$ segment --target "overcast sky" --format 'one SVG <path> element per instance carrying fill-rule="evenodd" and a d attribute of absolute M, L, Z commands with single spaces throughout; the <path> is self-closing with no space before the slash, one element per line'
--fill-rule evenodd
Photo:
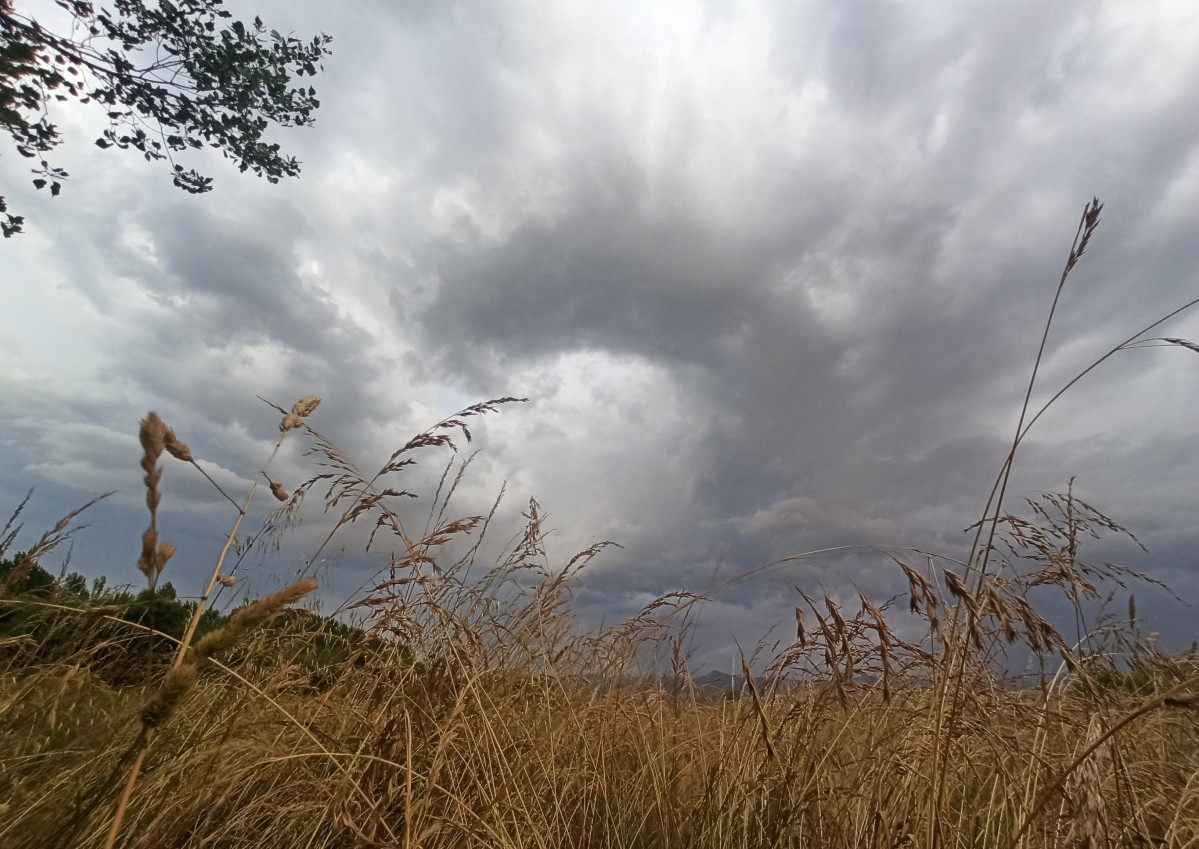
<path fill-rule="evenodd" d="M 120 493 L 90 510 L 71 567 L 134 585 L 144 510 L 136 432 L 140 417 L 155 409 L 222 481 L 243 493 L 277 437 L 278 415 L 255 396 L 286 406 L 308 394 L 324 399 L 310 422 L 364 468 L 374 468 L 412 435 L 467 404 L 509 394 L 531 399 L 474 423 L 479 454 L 460 489 L 459 513 L 484 512 L 507 481 L 492 551 L 502 548 L 531 496 L 550 514 L 552 565 L 599 540 L 617 541 L 585 571 L 575 593 L 584 620 L 614 622 L 670 589 L 701 590 L 782 557 L 845 544 L 911 546 L 961 558 L 1010 441 L 1047 310 L 1085 202 L 1097 195 L 1105 205 L 1101 226 L 1064 292 L 1035 397 L 1043 401 L 1102 353 L 1199 292 L 1199 7 L 1182 0 L 1027 2 L 437 2 L 229 4 L 238 15 L 302 37 L 330 33 L 333 53 L 315 84 L 322 103 L 315 126 L 274 136 L 304 163 L 302 177 L 272 186 L 207 153 L 182 161 L 214 178 L 215 191 L 192 197 L 172 187 L 167 167 L 96 147 L 97 117 L 81 107 L 54 112 L 66 139 L 52 160 L 72 174 L 58 199 L 31 189 L 26 160 L 0 147 L 0 187 L 28 232 L 0 244 L 0 512 L 6 516 L 32 486 L 25 543 L 69 509 L 110 488 Z M 1009 502 L 1076 481 L 1076 492 L 1138 535 L 1149 553 L 1115 539 L 1083 550 L 1097 560 L 1116 559 L 1166 582 L 1188 603 L 1199 599 L 1199 356 L 1179 347 L 1121 352 L 1072 390 L 1036 425 L 1018 460 Z M 700 614 L 696 653 L 722 651 L 731 634 L 751 645 L 771 623 L 790 617 L 795 585 L 855 607 L 858 589 L 879 602 L 905 589 L 895 565 L 879 554 L 821 554 L 720 592 Z M 163 579 L 194 593 L 219 550 L 232 510 L 192 470 L 173 462 L 164 474 L 161 535 L 180 546 Z M 248 576 L 256 592 L 274 590 L 329 528 L 316 511 Z M 320 575 L 328 604 L 339 604 L 376 566 L 353 534 Z M 1136 586 L 1140 611 L 1181 647 L 1196 637 L 1194 609 Z M 423 497 L 400 508 L 423 518 L 445 455 L 427 454 L 411 480 Z M 296 439 L 271 473 L 291 488 L 313 470 Z M 1199 339 L 1199 314 L 1185 314 L 1152 335 Z M 17 10 L 50 16 L 53 3 L 18 0 Z"/>

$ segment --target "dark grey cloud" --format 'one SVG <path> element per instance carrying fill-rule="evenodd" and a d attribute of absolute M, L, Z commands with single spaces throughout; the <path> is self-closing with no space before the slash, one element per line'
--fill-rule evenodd
<path fill-rule="evenodd" d="M 1100 231 L 1064 291 L 1033 407 L 1128 335 L 1196 294 L 1196 54 L 1199 32 L 1167 2 L 1149 4 L 1129 20 L 1121 5 L 847 3 L 637 4 L 608 12 L 556 3 L 535 10 L 473 3 L 268 7 L 258 13 L 297 32 L 334 34 L 317 128 L 279 136 L 305 162 L 303 179 L 273 187 L 237 176 L 217 157 L 198 161 L 218 178 L 218 191 L 198 199 L 173 195 L 162 174 L 76 143 L 66 159 L 73 181 L 55 203 L 13 189 L 37 230 L 8 245 L 1 316 L 5 437 L 0 448 L 9 500 L 28 480 L 84 493 L 115 479 L 126 492 L 117 513 L 137 539 L 136 420 L 156 408 L 235 486 L 251 478 L 274 444 L 275 415 L 255 395 L 288 405 L 304 394 L 326 399 L 313 422 L 367 469 L 420 429 L 469 402 L 511 393 L 533 399 L 476 425 L 479 454 L 457 495 L 461 512 L 486 512 L 504 480 L 509 492 L 491 543 L 506 540 L 531 495 L 552 515 L 554 556 L 562 561 L 601 538 L 620 541 L 588 570 L 576 597 L 587 621 L 614 620 L 671 588 L 699 590 L 796 552 L 851 546 L 916 546 L 960 557 L 1009 446 L 1048 306 L 1083 204 L 1094 194 L 1108 203 Z M 1079 492 L 1142 536 L 1150 555 L 1097 542 L 1096 556 L 1125 557 L 1194 591 L 1196 364 L 1190 351 L 1153 349 L 1119 353 L 1053 406 L 1024 444 L 1010 490 L 1015 499 L 1076 481 Z M 858 590 L 884 597 L 904 588 L 885 555 L 865 548 L 827 552 L 723 589 L 703 615 L 711 645 L 790 611 L 796 582 L 852 603 Z M 352 532 L 326 572 L 334 595 L 352 591 L 369 567 Z M 206 503 L 202 482 L 178 482 L 180 534 L 220 538 L 217 506 L 188 526 L 183 514 Z M 283 574 L 320 538 L 321 512 L 314 509 L 264 575 Z M 409 507 L 418 524 L 442 463 L 433 456 L 410 479 L 425 497 Z M 296 444 L 284 450 L 276 474 L 297 481 L 312 469 Z M 1199 321 L 1186 316 L 1156 335 L 1199 337 Z M 21 182 L 20 163 L 0 158 L 5 187 Z M 1180 608 L 1159 595 L 1150 604 L 1168 624 Z M 1181 641 L 1185 626 L 1161 627 Z"/>

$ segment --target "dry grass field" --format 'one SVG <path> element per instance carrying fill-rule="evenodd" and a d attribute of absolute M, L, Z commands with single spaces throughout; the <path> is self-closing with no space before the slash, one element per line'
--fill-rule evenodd
<path fill-rule="evenodd" d="M 0 577 L 0 847 L 492 847 L 496 849 L 726 847 L 1199 847 L 1199 658 L 1161 655 L 1140 629 L 1131 596 L 1127 620 L 1101 619 L 1086 640 L 1071 645 L 1029 600 L 1050 587 L 1076 607 L 1118 582 L 1151 578 L 1085 561 L 1083 539 L 1128 532 L 1068 489 L 1031 503 L 1023 518 L 1004 509 L 1006 482 L 1021 441 L 1039 414 L 1025 402 L 1013 445 L 964 563 L 899 549 L 884 552 L 908 583 L 896 606 L 796 594 L 796 637 L 787 645 L 743 659 L 744 688 L 723 694 L 693 684 L 683 650 L 689 613 L 703 595 L 669 593 L 626 622 L 587 631 L 572 617 L 571 585 L 604 543 L 561 565 L 547 562 L 538 506 L 530 501 L 524 537 L 483 569 L 477 543 L 491 516 L 452 517 L 447 507 L 467 464 L 446 465 L 428 532 L 412 535 L 396 513 L 397 480 L 420 452 L 452 447 L 451 437 L 469 439 L 470 420 L 518 399 L 504 398 L 470 407 L 411 440 L 368 476 L 307 422 L 320 401 L 309 397 L 280 412 L 279 440 L 306 437 L 322 463 L 298 493 L 315 493 L 329 505 L 330 529 L 322 549 L 353 521 L 375 528 L 380 548 L 397 551 L 378 580 L 350 605 L 368 624 L 361 631 L 301 609 L 317 583 L 305 571 L 294 584 L 216 620 L 206 610 L 215 587 L 231 582 L 224 552 L 175 637 L 130 616 L 131 597 L 95 592 L 83 601 L 59 580 L 32 596 L 15 588 L 71 532 L 74 510 Z M 157 522 L 163 455 L 199 470 L 188 447 L 153 413 L 140 431 L 149 520 L 139 565 L 153 589 L 174 551 Z M 259 492 L 271 492 L 286 507 L 297 499 L 269 477 L 269 459 L 250 493 L 238 502 L 230 546 Z M 1043 673 L 1036 681 L 1006 681 L 997 659 L 1003 651 L 1022 651 Z M 1058 292 L 1098 223 L 1098 203 L 1085 210 Z M 1145 338 L 1156 323 L 1110 352 L 1151 342 L 1192 347 L 1183 340 Z M 645 654 L 670 658 L 653 678 L 642 674 Z M 15 516 L 0 535 L 0 561 L 16 539 Z"/>

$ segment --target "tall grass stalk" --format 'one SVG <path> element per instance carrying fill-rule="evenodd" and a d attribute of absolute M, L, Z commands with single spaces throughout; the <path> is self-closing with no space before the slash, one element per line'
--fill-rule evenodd
<path fill-rule="evenodd" d="M 996 548 L 997 536 L 1004 513 L 1004 503 L 1019 446 L 1040 417 L 1073 386 L 1118 352 L 1157 342 L 1198 350 L 1194 343 L 1180 339 L 1147 339 L 1147 334 L 1167 321 L 1199 304 L 1199 298 L 1188 301 L 1135 333 L 1097 359 L 1070 380 L 1030 416 L 1031 402 L 1053 323 L 1068 278 L 1085 252 L 1099 224 L 1103 205 L 1095 198 L 1083 209 L 1073 242 L 1050 305 L 1018 418 L 1011 447 L 1003 463 L 983 509 L 983 515 L 976 524 L 974 537 L 966 563 L 974 594 L 979 596 L 987 585 L 989 561 Z M 947 666 L 949 675 L 944 681 L 937 703 L 937 744 L 934 750 L 934 773 L 940 776 L 931 805 L 935 814 L 930 820 L 929 846 L 940 846 L 939 816 L 945 771 L 937 768 L 938 760 L 949 755 L 943 743 L 948 740 L 947 727 L 952 724 L 961 702 L 961 692 L 966 680 L 967 655 L 971 648 L 971 640 L 964 639 L 953 640 Z M 979 615 L 970 605 L 957 605 L 951 624 L 951 638 L 959 626 L 957 614 L 963 613 L 969 618 Z M 969 621 L 965 626 L 968 632 L 972 627 Z"/>

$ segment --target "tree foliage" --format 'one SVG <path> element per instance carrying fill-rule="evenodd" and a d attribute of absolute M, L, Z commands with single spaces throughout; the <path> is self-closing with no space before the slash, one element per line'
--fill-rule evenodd
<path fill-rule="evenodd" d="M 104 576 L 89 582 L 75 571 L 56 577 L 20 551 L 9 560 L 0 555 L 0 669 L 12 670 L 81 658 L 108 683 L 121 686 L 143 684 L 170 661 L 198 604 L 194 599 L 180 599 L 171 583 L 134 593 L 127 587 L 110 588 Z M 254 655 L 260 662 L 274 656 L 308 675 L 310 685 L 318 690 L 326 690 L 349 665 L 361 667 L 388 644 L 358 628 L 302 609 L 285 610 L 261 631 Z M 229 624 L 229 615 L 210 607 L 203 612 L 193 640 Z M 412 651 L 405 646 L 390 646 L 408 667 L 420 668 Z M 225 660 L 235 663 L 246 661 L 246 652 Z M 121 626 L 120 620 L 142 626 L 139 630 Z M 243 607 L 253 601 L 243 598 Z"/>
<path fill-rule="evenodd" d="M 0 0 L 0 122 L 22 156 L 39 161 L 32 184 L 57 196 L 68 173 L 48 163 L 46 156 L 61 140 L 58 127 L 49 120 L 51 103 L 72 100 L 103 109 L 110 125 L 94 143 L 101 148 L 135 149 L 147 160 L 165 160 L 171 164 L 174 184 L 191 194 L 210 191 L 212 180 L 175 162 L 175 153 L 211 146 L 245 170 L 272 181 L 299 174 L 299 162 L 263 138 L 270 126 L 310 126 L 319 103 L 314 87 L 302 85 L 301 78 L 317 74 L 332 38 L 322 33 L 307 41 L 268 30 L 257 16 L 251 26 L 234 20 L 219 0 L 115 0 L 111 11 L 84 0 L 53 0 L 73 21 L 70 35 L 56 34 L 17 10 L 18 0 Z M 21 231 L 24 219 L 9 213 L 4 198 L 0 196 L 0 229 L 6 238 Z"/>

